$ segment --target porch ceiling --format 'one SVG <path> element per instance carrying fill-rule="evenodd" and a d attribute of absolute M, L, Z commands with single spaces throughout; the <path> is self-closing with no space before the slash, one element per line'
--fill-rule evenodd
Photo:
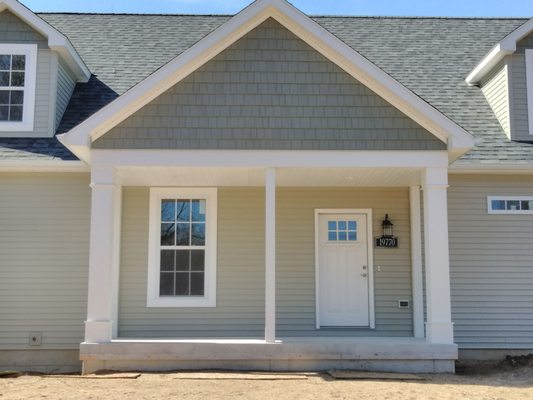
<path fill-rule="evenodd" d="M 209 167 L 129 167 L 117 167 L 116 172 L 117 183 L 124 186 L 185 186 L 189 187 L 200 186 L 265 186 L 265 168 Z M 348 187 L 353 186 L 376 187 L 402 187 L 420 184 L 421 169 L 417 168 L 279 168 L 277 172 L 277 186 L 310 186 L 323 186 Z"/>

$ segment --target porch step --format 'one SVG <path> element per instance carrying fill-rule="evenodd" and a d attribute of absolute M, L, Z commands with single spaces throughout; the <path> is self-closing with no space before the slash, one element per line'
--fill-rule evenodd
<path fill-rule="evenodd" d="M 260 340 L 221 340 L 118 340 L 108 343 L 82 343 L 80 349 L 80 360 L 87 360 L 239 360 L 453 360 L 457 359 L 457 346 L 453 344 L 431 344 L 421 340 L 414 339 L 410 340 L 390 338 L 377 340 L 373 338 L 292 338 L 281 340 L 271 344 Z"/>
<path fill-rule="evenodd" d="M 331 370 L 327 371 L 329 375 L 336 379 L 343 380 L 402 380 L 400 381 L 409 380 L 424 380 L 424 378 L 420 376 L 412 374 L 393 373 L 377 372 L 355 371 L 345 371 Z"/>

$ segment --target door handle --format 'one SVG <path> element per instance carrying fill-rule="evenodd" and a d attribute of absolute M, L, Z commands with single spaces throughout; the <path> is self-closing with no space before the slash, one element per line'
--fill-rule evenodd
<path fill-rule="evenodd" d="M 363 277 L 367 277 L 367 275 L 368 274 L 364 273 L 360 275 Z"/>

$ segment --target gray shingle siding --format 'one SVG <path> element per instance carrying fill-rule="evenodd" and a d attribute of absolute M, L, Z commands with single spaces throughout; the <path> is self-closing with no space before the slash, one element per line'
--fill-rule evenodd
<path fill-rule="evenodd" d="M 288 149 L 319 150 L 446 150 L 446 145 L 306 44 L 274 20 L 270 19 L 249 33 L 213 59 L 93 143 L 93 148 L 140 148 L 163 149 L 174 148 L 197 149 Z"/>

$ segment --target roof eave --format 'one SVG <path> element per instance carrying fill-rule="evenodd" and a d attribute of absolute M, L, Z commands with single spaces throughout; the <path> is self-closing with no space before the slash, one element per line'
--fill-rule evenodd
<path fill-rule="evenodd" d="M 476 85 L 506 56 L 512 54 L 516 51 L 516 46 L 518 42 L 533 31 L 533 18 L 531 18 L 522 25 L 509 34 L 491 49 L 468 75 L 465 80 L 470 85 Z"/>
<path fill-rule="evenodd" d="M 516 51 L 516 45 L 505 48 L 503 47 L 504 43 L 499 42 L 482 60 L 469 74 L 465 79 L 468 85 L 473 86 L 477 85 L 500 61 L 504 59 L 504 57 L 513 53 Z"/>
<path fill-rule="evenodd" d="M 479 163 L 465 164 L 454 164 L 450 166 L 449 171 L 450 173 L 463 174 L 533 174 L 533 164 L 521 163 L 499 163 L 493 162 L 489 163 L 485 163 L 477 162 Z"/>
<path fill-rule="evenodd" d="M 61 134 L 56 136 L 60 143 L 64 146 L 70 151 L 77 157 L 81 160 L 90 165 L 91 159 L 91 148 L 90 143 L 81 136 L 80 135 L 76 136 L 64 134 Z"/>

